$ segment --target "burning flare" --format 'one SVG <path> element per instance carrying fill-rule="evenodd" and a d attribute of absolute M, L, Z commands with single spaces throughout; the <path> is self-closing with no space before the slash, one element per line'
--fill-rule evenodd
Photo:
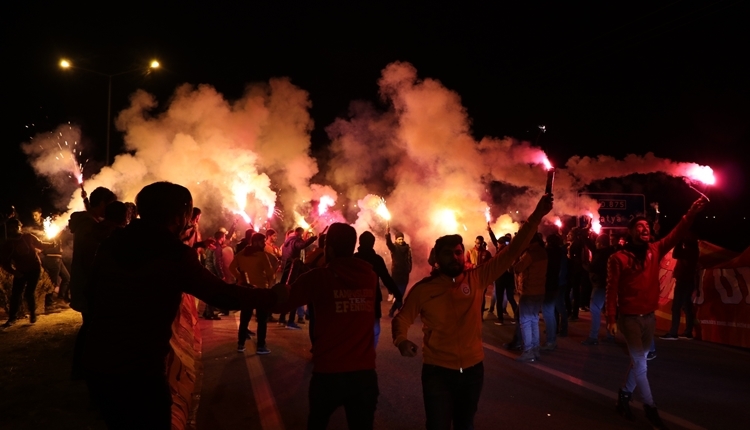
<path fill-rule="evenodd" d="M 43 226 L 46 237 L 50 240 L 54 239 L 60 232 L 61 230 L 60 226 L 55 224 L 53 219 L 50 215 L 50 217 L 46 217 L 43 221 Z"/>
<path fill-rule="evenodd" d="M 687 170 L 686 176 L 691 180 L 700 182 L 707 185 L 714 185 L 716 181 L 713 171 L 709 166 L 695 165 Z"/>
<path fill-rule="evenodd" d="M 318 215 L 321 216 L 325 214 L 328 210 L 329 208 L 335 204 L 335 200 L 331 197 L 327 195 L 323 195 L 320 199 L 318 205 Z"/>
<path fill-rule="evenodd" d="M 390 221 L 391 219 L 391 215 L 387 207 L 386 206 L 385 201 L 382 197 L 376 209 L 376 213 L 386 221 Z"/>

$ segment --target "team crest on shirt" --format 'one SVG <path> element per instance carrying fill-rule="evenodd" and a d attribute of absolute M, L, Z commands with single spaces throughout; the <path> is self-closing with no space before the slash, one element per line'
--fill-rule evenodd
<path fill-rule="evenodd" d="M 464 295 L 469 296 L 470 294 L 470 288 L 468 284 L 463 284 L 461 287 L 461 291 Z"/>

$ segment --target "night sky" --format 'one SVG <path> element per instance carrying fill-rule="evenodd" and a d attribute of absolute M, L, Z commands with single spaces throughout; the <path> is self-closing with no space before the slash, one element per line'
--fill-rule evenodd
<path fill-rule="evenodd" d="M 140 87 L 155 94 L 163 106 L 180 83 L 212 84 L 230 100 L 241 96 L 246 84 L 284 75 L 310 94 L 315 129 L 312 134 L 312 151 L 324 153 L 328 140 L 324 127 L 346 114 L 350 103 L 359 99 L 379 104 L 377 81 L 383 68 L 392 61 L 412 62 L 421 77 L 432 77 L 458 93 L 472 120 L 474 136 L 510 136 L 538 143 L 558 166 L 574 155 L 609 155 L 618 157 L 649 152 L 671 160 L 711 165 L 719 180 L 706 216 L 697 226 L 703 237 L 736 250 L 750 245 L 750 190 L 746 184 L 750 167 L 750 69 L 747 54 L 749 6 L 747 1 L 705 1 L 540 3 L 525 2 L 517 6 L 386 2 L 316 5 L 312 2 L 245 2 L 242 6 L 219 2 L 102 3 L 93 8 L 68 2 L 18 2 L 3 6 L 4 97 L 3 138 L 0 159 L 1 205 L 15 204 L 22 213 L 35 205 L 51 211 L 43 180 L 37 179 L 20 150 L 21 143 L 68 120 L 82 127 L 91 169 L 105 159 L 107 78 L 75 70 L 63 71 L 56 65 L 62 56 L 80 66 L 110 75 L 140 67 L 156 57 L 164 67 L 153 74 L 131 73 L 113 77 L 112 116 L 128 105 L 128 95 Z M 678 180 L 661 175 L 636 175 L 594 184 L 591 190 L 639 192 L 660 203 L 664 213 L 676 218 L 697 195 Z M 119 152 L 123 138 L 112 128 L 112 152 Z M 537 125 L 546 124 L 548 132 L 539 136 Z"/>

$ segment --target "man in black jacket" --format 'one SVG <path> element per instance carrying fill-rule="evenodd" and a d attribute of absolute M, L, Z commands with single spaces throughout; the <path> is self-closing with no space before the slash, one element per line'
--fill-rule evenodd
<path fill-rule="evenodd" d="M 117 231 L 100 245 L 93 267 L 89 283 L 84 291 L 88 307 L 87 322 L 89 326 L 84 343 L 83 362 L 89 388 L 100 409 L 102 417 L 109 428 L 129 428 L 170 429 L 172 400 L 165 370 L 173 323 L 179 309 L 183 293 L 188 293 L 214 306 L 230 309 L 268 308 L 285 298 L 286 288 L 266 289 L 250 289 L 228 284 L 217 278 L 201 265 L 192 249 L 179 239 L 192 214 L 192 196 L 185 187 L 166 182 L 157 182 L 143 188 L 135 199 L 140 219 Z M 133 302 L 139 303 L 139 312 L 149 317 L 133 316 Z"/>
<path fill-rule="evenodd" d="M 396 233 L 395 243 L 391 240 L 390 227 L 386 228 L 386 243 L 391 255 L 392 262 L 391 273 L 394 280 L 402 296 L 405 294 L 409 281 L 409 276 L 412 269 L 412 256 L 410 246 L 406 243 L 402 232 Z M 389 312 L 390 317 L 394 316 L 395 311 L 401 308 L 402 304 L 402 300 L 394 300 L 394 303 Z"/>
<path fill-rule="evenodd" d="M 394 295 L 397 303 L 402 303 L 403 299 L 403 295 L 393 278 L 389 274 L 383 258 L 374 251 L 375 237 L 371 232 L 366 231 L 359 236 L 359 243 L 358 252 L 354 254 L 355 258 L 363 259 L 372 265 L 374 271 L 387 289 L 389 293 Z M 376 289 L 375 306 L 375 347 L 377 347 L 380 331 L 380 319 L 382 315 L 381 307 L 382 297 L 382 293 L 379 287 Z"/>

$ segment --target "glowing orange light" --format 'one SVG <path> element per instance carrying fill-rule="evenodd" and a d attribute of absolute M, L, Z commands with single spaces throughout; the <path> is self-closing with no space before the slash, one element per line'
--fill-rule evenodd
<path fill-rule="evenodd" d="M 49 240 L 54 238 L 58 235 L 60 231 L 60 226 L 53 224 L 53 219 L 50 217 L 48 217 L 43 220 L 43 226 L 45 234 Z"/>
<path fill-rule="evenodd" d="M 486 207 L 485 212 L 485 218 L 487 223 L 490 223 L 491 219 L 490 207 Z"/>
<path fill-rule="evenodd" d="M 66 59 L 62 59 L 59 64 L 61 68 L 66 69 L 71 67 L 71 63 L 67 60 Z"/>
<path fill-rule="evenodd" d="M 150 64 L 150 68 L 155 69 L 160 67 L 160 63 L 156 60 L 152 60 Z"/>

